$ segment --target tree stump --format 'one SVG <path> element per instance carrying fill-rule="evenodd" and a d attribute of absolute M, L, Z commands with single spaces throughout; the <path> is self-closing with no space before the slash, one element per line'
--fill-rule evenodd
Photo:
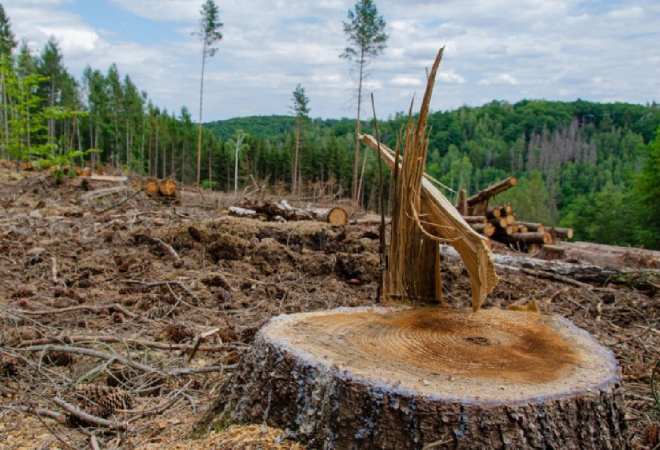
<path fill-rule="evenodd" d="M 623 397 L 618 385 L 618 366 L 613 354 L 588 334 L 561 317 L 525 312 L 493 310 L 419 309 L 370 307 L 348 308 L 276 317 L 258 333 L 253 347 L 244 356 L 236 372 L 223 386 L 217 400 L 196 427 L 197 434 L 234 423 L 265 423 L 288 430 L 294 438 L 311 448 L 332 449 L 513 448 L 596 449 L 618 448 L 623 445 L 624 414 Z"/>

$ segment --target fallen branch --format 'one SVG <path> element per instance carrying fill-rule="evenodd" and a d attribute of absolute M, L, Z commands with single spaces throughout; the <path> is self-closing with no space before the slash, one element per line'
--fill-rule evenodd
<path fill-rule="evenodd" d="M 71 415 L 85 422 L 106 428 L 109 428 L 115 430 L 127 430 L 128 424 L 124 423 L 120 423 L 104 419 L 84 412 L 80 410 L 58 397 L 54 397 L 53 402 L 64 409 Z"/>
<path fill-rule="evenodd" d="M 123 306 L 115 303 L 116 304 L 95 306 L 89 305 L 82 305 L 57 309 L 39 310 L 34 311 L 22 310 L 15 311 L 15 314 L 20 314 L 30 316 L 36 316 L 54 314 L 59 314 L 77 311 L 90 311 L 94 312 L 105 311 L 113 311 L 120 312 L 125 315 L 132 318 L 136 318 L 140 317 L 139 315 L 130 311 Z"/>
<path fill-rule="evenodd" d="M 127 345 L 165 350 L 175 350 L 188 351 L 194 349 L 194 344 L 173 344 L 128 338 L 122 338 L 114 336 L 102 336 L 81 335 L 77 336 L 60 336 L 23 341 L 17 345 L 19 348 L 26 347 L 47 345 L 56 344 L 73 344 L 83 342 L 123 343 Z M 225 350 L 225 346 L 205 346 L 199 345 L 197 351 L 215 352 Z"/>

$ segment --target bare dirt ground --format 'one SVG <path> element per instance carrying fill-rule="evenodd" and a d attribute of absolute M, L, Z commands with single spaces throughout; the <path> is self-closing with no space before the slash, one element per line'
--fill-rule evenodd
<path fill-rule="evenodd" d="M 379 272 L 377 226 L 354 225 L 338 228 L 316 222 L 272 223 L 222 216 L 218 209 L 231 200 L 208 193 L 184 192 L 179 204 L 164 204 L 132 189 L 94 198 L 76 178 L 57 185 L 45 173 L 18 173 L 0 170 L 0 449 L 124 448 L 129 449 L 300 449 L 283 431 L 258 425 L 220 430 L 202 441 L 188 441 L 187 435 L 251 343 L 257 330 L 275 315 L 374 303 Z M 660 417 L 650 386 L 651 371 L 660 357 L 660 308 L 654 291 L 640 292 L 616 285 L 597 290 L 538 278 L 528 272 L 500 269 L 500 283 L 484 307 L 504 307 L 537 299 L 551 313 L 561 314 L 594 335 L 615 353 L 620 362 L 628 415 L 627 444 L 632 448 L 646 448 L 643 431 Z M 469 280 L 459 261 L 447 260 L 443 269 L 444 299 L 455 307 L 470 306 Z M 624 267 L 649 267 L 657 263 L 653 256 L 632 258 L 624 250 L 604 261 Z M 580 260 L 580 250 L 572 247 L 569 253 L 572 260 Z M 98 183 L 91 186 L 97 190 L 119 185 Z"/>

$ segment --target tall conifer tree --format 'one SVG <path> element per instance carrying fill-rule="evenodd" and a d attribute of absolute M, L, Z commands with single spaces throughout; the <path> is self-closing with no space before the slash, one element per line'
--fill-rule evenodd
<path fill-rule="evenodd" d="M 354 167 L 353 186 L 353 200 L 358 202 L 359 191 L 358 187 L 360 118 L 363 80 L 367 75 L 368 68 L 376 56 L 380 55 L 384 51 L 389 36 L 385 32 L 386 23 L 383 17 L 378 15 L 377 7 L 372 0 L 360 0 L 355 6 L 355 11 L 349 10 L 348 15 L 349 22 L 343 22 L 344 30 L 350 44 L 340 56 L 354 64 L 358 71 L 357 114 Z"/>
<path fill-rule="evenodd" d="M 197 186 L 200 186 L 201 170 L 201 156 L 202 134 L 202 122 L 204 79 L 204 74 L 207 57 L 212 57 L 216 54 L 217 50 L 213 45 L 221 40 L 223 36 L 220 30 L 223 24 L 219 22 L 219 11 L 217 6 L 213 0 L 206 0 L 201 9 L 200 30 L 196 33 L 203 42 L 202 57 L 202 64 L 200 88 L 199 125 L 198 134 L 197 165 Z"/>

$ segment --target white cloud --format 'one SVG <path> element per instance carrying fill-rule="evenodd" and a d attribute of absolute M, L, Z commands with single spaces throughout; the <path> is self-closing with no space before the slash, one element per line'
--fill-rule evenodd
<path fill-rule="evenodd" d="M 479 81 L 478 81 L 477 85 L 483 86 L 498 85 L 508 84 L 509 85 L 517 85 L 521 83 L 519 81 L 509 74 L 505 73 L 506 74 L 501 74 L 493 76 L 489 78 L 485 78 Z"/>
<path fill-rule="evenodd" d="M 388 23 L 388 48 L 375 61 L 365 85 L 366 94 L 374 92 L 382 115 L 406 109 L 414 92 L 423 90 L 426 68 L 430 67 L 439 47 L 446 46 L 432 108 L 439 111 L 466 104 L 477 105 L 495 98 L 516 102 L 524 97 L 570 100 L 579 97 L 597 101 L 614 98 L 625 101 L 643 102 L 660 97 L 660 50 L 656 44 L 660 5 L 651 0 L 636 0 L 616 4 L 578 0 L 474 0 L 468 4 L 461 0 L 432 1 L 428 0 L 376 0 L 376 4 Z M 208 61 L 205 118 L 211 120 L 249 114 L 287 113 L 292 91 L 299 82 L 307 89 L 313 116 L 336 117 L 355 114 L 345 106 L 350 103 L 356 87 L 347 62 L 338 57 L 347 44 L 341 25 L 356 0 L 323 0 L 311 2 L 300 0 L 226 0 L 218 3 L 224 36 L 217 55 Z M 201 0 L 103 0 L 147 24 L 172 30 L 166 39 L 150 35 L 138 40 L 138 30 L 131 30 L 130 38 L 119 25 L 109 21 L 98 28 L 90 18 L 59 9 L 62 5 L 73 12 L 77 3 L 60 0 L 4 0 L 15 34 L 29 39 L 34 49 L 40 49 L 51 34 L 58 38 L 71 74 L 79 76 L 86 63 L 103 71 L 115 61 L 122 74 L 128 74 L 139 87 L 148 91 L 155 103 L 173 110 L 186 103 L 195 117 L 200 67 L 200 42 L 189 34 L 197 28 Z"/>

